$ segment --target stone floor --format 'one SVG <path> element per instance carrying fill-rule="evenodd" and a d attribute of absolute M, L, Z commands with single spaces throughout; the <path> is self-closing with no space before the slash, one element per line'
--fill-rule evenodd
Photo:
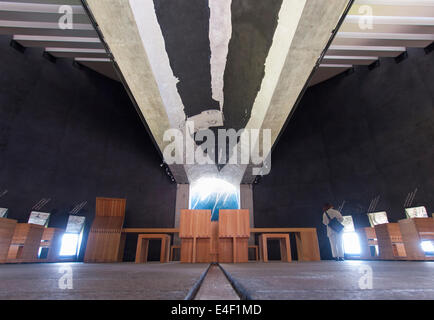
<path fill-rule="evenodd" d="M 434 262 L 394 261 L 347 261 L 343 262 L 327 261 L 319 262 L 301 262 L 283 263 L 279 262 L 238 264 L 236 265 L 222 264 L 223 268 L 236 280 L 253 299 L 277 299 L 281 300 L 294 299 L 386 299 L 390 300 L 405 299 L 434 299 Z M 369 287 L 368 275 L 367 270 L 372 270 L 372 289 L 361 289 L 359 281 L 363 288 Z"/>
<path fill-rule="evenodd" d="M 198 280 L 208 266 L 207 264 L 199 264 L 189 265 L 177 263 L 162 264 L 158 263 L 137 264 L 133 263 L 111 264 L 56 263 L 54 264 L 14 264 L 0 265 L 0 299 L 130 299 L 152 299 L 181 300 L 186 297 L 190 289 Z M 68 285 L 67 279 L 61 276 L 69 274 L 63 268 L 71 266 L 73 289 L 61 289 L 58 284 L 63 287 Z"/>
<path fill-rule="evenodd" d="M 434 262 L 388 261 L 348 261 L 344 262 L 323 261 L 319 262 L 294 262 L 290 263 L 274 262 L 267 263 L 221 264 L 233 280 L 240 284 L 248 295 L 255 299 L 434 299 Z M 161 264 L 157 263 L 139 264 L 130 263 L 110 264 L 56 263 L 58 264 L 12 264 L 0 265 L 0 299 L 164 299 L 173 300 L 184 299 L 190 290 L 207 268 L 208 264 L 185 264 L 175 263 Z M 216 282 L 223 283 L 223 274 L 217 269 L 209 269 L 215 271 L 209 272 L 197 294 L 196 299 L 219 299 L 213 289 Z M 372 289 L 360 289 L 359 282 L 364 286 L 369 286 L 366 276 L 366 270 L 372 270 Z M 220 289 L 228 300 L 232 297 L 227 283 Z M 72 272 L 72 289 L 61 289 L 70 283 L 66 277 L 69 273 L 68 266 Z"/>
<path fill-rule="evenodd" d="M 211 266 L 194 299 L 195 300 L 241 300 L 226 277 L 219 267 L 215 265 Z"/>

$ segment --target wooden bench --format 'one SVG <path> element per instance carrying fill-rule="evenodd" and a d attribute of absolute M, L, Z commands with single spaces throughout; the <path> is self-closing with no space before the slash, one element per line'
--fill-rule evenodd
<path fill-rule="evenodd" d="M 147 261 L 149 245 L 149 240 L 161 240 L 160 263 L 164 263 L 169 262 L 170 246 L 171 237 L 167 234 L 139 234 L 138 239 L 136 253 L 135 263 L 146 263 Z"/>
<path fill-rule="evenodd" d="M 278 239 L 280 244 L 281 261 L 286 262 L 291 262 L 291 254 L 290 245 L 289 234 L 284 233 L 278 234 L 280 233 L 264 233 L 259 236 L 259 245 L 260 259 L 264 262 L 268 262 L 268 251 L 267 244 L 268 240 L 273 239 Z"/>

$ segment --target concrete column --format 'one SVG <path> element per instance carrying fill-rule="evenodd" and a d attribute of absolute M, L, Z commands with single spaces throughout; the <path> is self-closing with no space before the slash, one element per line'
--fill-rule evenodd
<path fill-rule="evenodd" d="M 241 184 L 240 187 L 240 208 L 243 209 L 247 209 L 249 210 L 250 222 L 250 227 L 253 228 L 254 226 L 254 218 L 253 197 L 253 193 L 252 184 Z M 252 235 L 249 240 L 249 244 L 254 244 L 254 238 Z"/>
<path fill-rule="evenodd" d="M 180 213 L 182 209 L 188 209 L 189 207 L 189 189 L 190 185 L 188 184 L 178 184 L 177 187 L 175 215 L 175 222 L 174 224 L 175 228 L 179 228 L 180 220 Z M 175 246 L 180 244 L 180 240 L 178 234 L 174 234 L 174 242 Z"/>

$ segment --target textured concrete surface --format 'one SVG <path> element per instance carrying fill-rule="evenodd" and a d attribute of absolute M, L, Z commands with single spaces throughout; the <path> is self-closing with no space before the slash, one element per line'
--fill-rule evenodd
<path fill-rule="evenodd" d="M 233 278 L 243 286 L 253 299 L 276 299 L 280 300 L 293 299 L 334 299 L 385 299 L 389 300 L 406 299 L 434 299 L 434 262 L 388 261 L 347 261 L 343 262 L 327 261 L 320 262 L 288 263 L 252 263 L 232 265 L 222 264 L 223 268 L 230 273 Z M 359 286 L 360 279 L 364 274 L 366 267 L 372 267 L 372 289 L 362 290 Z"/>
<path fill-rule="evenodd" d="M 171 127 L 169 117 L 164 107 L 164 104 L 147 54 L 144 47 L 128 0 L 88 0 L 87 3 L 95 18 L 107 44 L 117 63 L 132 93 L 140 111 L 141 116 L 145 119 L 151 133 L 160 150 L 163 150 L 167 143 L 163 141 L 164 132 Z M 184 169 L 182 165 L 171 165 L 170 168 L 173 175 L 178 183 L 186 183 L 188 182 Z"/>
<path fill-rule="evenodd" d="M 201 264 L 192 265 L 176 263 L 162 264 L 158 263 L 138 264 L 131 263 L 113 264 L 84 264 L 80 263 L 58 264 L 32 264 L 10 265 L 0 265 L 0 299 L 93 299 L 147 299 L 183 300 L 188 293 L 190 289 L 206 269 L 207 265 Z M 59 289 L 59 282 L 66 283 L 60 278 L 66 274 L 61 268 L 71 265 L 73 278 L 73 289 Z"/>
<path fill-rule="evenodd" d="M 211 266 L 199 290 L 196 295 L 194 300 L 241 300 L 226 277 L 218 266 Z"/>
<path fill-rule="evenodd" d="M 338 21 L 348 0 L 335 0 L 332 4 L 325 0 L 310 2 L 303 0 L 271 0 L 265 5 L 253 0 L 233 1 L 231 8 L 232 31 L 224 74 L 224 99 L 225 127 L 238 128 L 271 129 L 273 142 L 279 133 L 299 94 Z M 193 116 L 206 109 L 220 109 L 219 103 L 212 98 L 211 81 L 211 47 L 216 39 L 210 42 L 209 34 L 210 7 L 201 1 L 181 1 L 153 0 L 156 15 L 167 54 L 163 53 L 163 43 L 159 35 L 157 48 L 154 39 L 144 46 L 135 18 L 139 17 L 139 26 L 144 16 L 138 12 L 135 16 L 130 4 L 137 9 L 141 1 L 115 0 L 87 0 L 88 5 L 132 93 L 158 147 L 163 151 L 168 142 L 163 139 L 166 128 L 182 127 L 183 105 L 186 116 Z M 192 174 L 197 171 L 181 165 L 171 165 L 170 168 L 178 184 L 194 180 Z M 246 166 L 228 165 L 228 169 L 219 174 L 231 180 L 241 181 Z M 151 26 L 156 29 L 150 36 L 160 34 L 153 14 Z M 162 66 L 167 70 L 161 76 L 153 71 Z M 208 166 L 200 166 L 200 172 L 209 174 Z M 180 79 L 176 86 L 179 95 L 174 91 L 175 79 Z M 226 49 L 227 32 L 224 38 L 224 53 Z M 251 183 L 254 179 L 250 174 L 246 181 Z M 143 33 L 151 28 L 141 28 Z M 150 4 L 147 13 L 152 11 Z"/>
<path fill-rule="evenodd" d="M 276 299 L 280 300 L 299 299 L 434 299 L 434 262 L 390 261 L 350 261 L 342 262 L 322 261 L 320 262 L 288 263 L 274 262 L 268 263 L 222 264 L 223 268 L 238 282 L 253 299 Z M 147 299 L 182 300 L 207 268 L 206 264 L 155 263 L 141 264 L 128 263 L 116 264 L 105 264 L 60 263 L 56 264 L 38 264 L 0 265 L 0 300 L 13 299 Z M 195 299 L 234 299 L 238 298 L 225 277 L 218 268 L 211 268 Z M 363 290 L 359 286 L 359 282 L 367 267 L 372 268 L 372 289 Z M 58 283 L 64 283 L 65 269 L 69 265 L 72 270 L 72 289 L 61 289 Z"/>

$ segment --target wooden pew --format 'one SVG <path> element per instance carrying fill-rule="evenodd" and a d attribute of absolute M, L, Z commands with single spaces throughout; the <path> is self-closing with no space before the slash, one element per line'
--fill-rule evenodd
<path fill-rule="evenodd" d="M 15 220 L 4 218 L 0 218 L 0 263 L 5 263 L 7 259 L 9 250 L 13 237 L 17 221 Z"/>
<path fill-rule="evenodd" d="M 122 228 L 124 220 L 126 203 L 126 199 L 102 198 L 96 198 L 96 214 L 90 231 L 88 237 L 85 255 L 84 262 L 102 262 L 106 263 L 119 261 L 120 256 L 120 252 L 122 249 Z"/>
<path fill-rule="evenodd" d="M 41 243 L 40 247 L 48 249 L 47 257 L 43 259 L 39 259 L 40 262 L 54 262 L 58 261 L 61 248 L 62 240 L 65 230 L 57 228 L 45 228 L 42 236 Z"/>
<path fill-rule="evenodd" d="M 7 262 L 15 263 L 28 262 L 37 262 L 38 258 L 38 254 L 39 250 L 44 229 L 46 229 L 40 225 L 25 223 L 17 223 L 15 229 L 14 234 L 12 239 L 8 254 Z"/>
<path fill-rule="evenodd" d="M 248 240 L 250 236 L 249 214 L 249 210 L 245 209 L 235 210 L 224 210 L 219 210 L 218 235 L 218 261 L 224 263 L 239 263 L 248 262 Z"/>
<path fill-rule="evenodd" d="M 411 219 L 407 219 L 399 220 L 399 224 L 400 230 L 404 244 L 408 260 L 434 260 L 434 257 L 430 257 L 426 255 L 421 246 L 421 241 L 434 241 L 434 218 L 413 218 Z"/>
<path fill-rule="evenodd" d="M 390 260 L 400 260 L 405 259 L 406 253 L 400 230 L 398 223 L 387 223 L 385 224 L 380 224 L 375 226 L 375 231 L 377 238 L 379 250 L 379 259 Z"/>

